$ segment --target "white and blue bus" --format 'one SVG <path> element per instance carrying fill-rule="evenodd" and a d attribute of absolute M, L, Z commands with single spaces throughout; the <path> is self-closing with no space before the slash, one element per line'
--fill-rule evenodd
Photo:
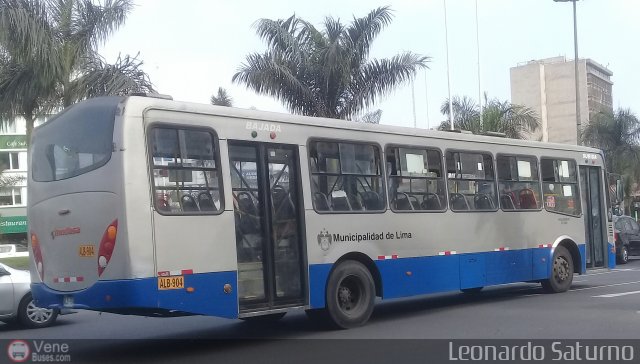
<path fill-rule="evenodd" d="M 598 149 L 467 134 L 374 125 L 180 102 L 158 97 L 133 96 L 96 98 L 74 105 L 34 130 L 30 152 L 28 216 L 32 254 L 32 291 L 39 306 L 84 309 L 125 314 L 167 316 L 194 314 L 247 319 L 278 319 L 291 309 L 305 309 L 311 317 L 323 317 L 341 328 L 363 325 L 371 314 L 376 298 L 389 299 L 447 291 L 478 292 L 482 287 L 517 282 L 540 282 L 546 291 L 561 292 L 570 288 L 574 273 L 584 274 L 588 268 L 611 267 L 616 263 L 612 228 L 606 212 L 607 197 L 603 155 Z"/>

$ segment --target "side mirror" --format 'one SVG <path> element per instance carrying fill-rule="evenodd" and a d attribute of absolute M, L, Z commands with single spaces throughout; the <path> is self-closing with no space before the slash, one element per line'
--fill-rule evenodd
<path fill-rule="evenodd" d="M 0 277 L 2 276 L 11 275 L 11 273 L 2 267 L 0 267 Z"/>

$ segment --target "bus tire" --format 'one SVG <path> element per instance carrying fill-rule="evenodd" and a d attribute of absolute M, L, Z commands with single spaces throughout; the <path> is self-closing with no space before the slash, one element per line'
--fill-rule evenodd
<path fill-rule="evenodd" d="M 372 275 L 364 265 L 356 261 L 348 260 L 341 263 L 334 269 L 329 278 L 327 286 L 326 297 L 326 301 L 329 321 L 336 327 L 342 329 L 352 328 L 364 325 L 368 320 L 372 314 L 375 302 L 375 286 Z"/>
<path fill-rule="evenodd" d="M 558 293 L 567 291 L 570 287 L 572 283 L 574 270 L 573 260 L 572 260 L 571 255 L 567 249 L 562 246 L 557 246 L 554 251 L 552 262 L 552 268 L 551 277 L 541 282 L 544 290 L 548 293 Z"/>

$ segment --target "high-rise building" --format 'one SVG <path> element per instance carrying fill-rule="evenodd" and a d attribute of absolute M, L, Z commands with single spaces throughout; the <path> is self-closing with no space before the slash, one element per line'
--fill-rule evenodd
<path fill-rule="evenodd" d="M 539 60 L 534 60 L 521 64 L 510 69 L 511 85 L 511 102 L 515 104 L 524 105 L 536 111 L 541 121 L 541 127 L 537 132 L 530 136 L 531 139 L 544 141 L 577 144 L 578 140 L 576 109 L 575 74 L 575 66 L 573 60 L 568 60 L 564 57 L 555 57 Z M 613 73 L 605 67 L 590 59 L 579 59 L 578 64 L 580 98 L 579 102 L 581 127 L 584 128 L 600 111 L 612 111 L 612 84 L 611 77 Z"/>

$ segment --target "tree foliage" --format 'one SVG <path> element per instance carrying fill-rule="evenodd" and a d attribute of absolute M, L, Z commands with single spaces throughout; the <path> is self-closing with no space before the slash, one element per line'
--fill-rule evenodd
<path fill-rule="evenodd" d="M 505 134 L 507 138 L 524 139 L 540 128 L 540 120 L 536 113 L 531 109 L 521 105 L 513 104 L 508 101 L 503 101 L 496 99 L 489 100 L 485 93 L 485 104 L 481 115 L 479 105 L 469 98 L 465 96 L 461 98 L 456 96 L 452 100 L 452 105 L 454 113 L 454 128 L 464 130 L 470 131 L 475 134 L 481 134 L 487 132 L 496 132 Z M 441 111 L 447 118 L 450 114 L 449 101 L 445 100 L 441 107 Z M 450 121 L 448 120 L 442 122 L 438 129 L 442 130 L 446 130 L 450 129 Z"/>
<path fill-rule="evenodd" d="M 630 109 L 619 109 L 614 112 L 603 112 L 596 114 L 595 118 L 582 131 L 581 138 L 584 144 L 604 150 L 607 167 L 608 172 L 632 176 L 636 179 L 640 178 L 640 123 L 637 116 Z"/>
<path fill-rule="evenodd" d="M 97 50 L 124 22 L 133 5 L 132 0 L 104 0 L 100 1 L 84 0 L 0 0 L 0 118 L 11 120 L 16 116 L 23 116 L 27 122 L 27 134 L 30 135 L 35 119 L 88 97 L 153 91 L 153 87 L 148 77 L 141 69 L 142 62 L 136 57 L 122 56 L 113 64 L 108 63 L 98 55 Z"/>
<path fill-rule="evenodd" d="M 355 18 L 347 25 L 332 17 L 325 18 L 322 30 L 294 15 L 284 20 L 259 19 L 256 24 L 257 33 L 267 44 L 268 49 L 263 53 L 250 53 L 233 78 L 234 82 L 242 84 L 260 94 L 271 96 L 281 101 L 291 112 L 311 116 L 351 119 L 362 113 L 380 98 L 413 78 L 418 70 L 427 67 L 428 57 L 406 52 L 384 59 L 368 59 L 372 43 L 380 33 L 392 21 L 392 13 L 389 7 L 380 7 L 361 18 Z"/>
<path fill-rule="evenodd" d="M 233 100 L 228 93 L 226 89 L 219 87 L 217 93 L 217 94 L 211 96 L 211 100 L 210 100 L 212 105 L 224 106 L 229 107 L 233 106 Z"/>

